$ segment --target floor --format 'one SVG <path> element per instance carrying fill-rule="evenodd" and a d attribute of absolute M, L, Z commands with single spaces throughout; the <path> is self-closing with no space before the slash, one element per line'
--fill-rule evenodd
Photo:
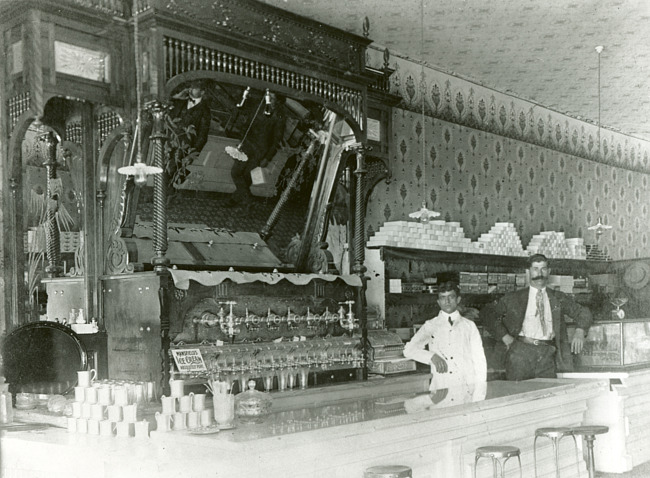
<path fill-rule="evenodd" d="M 607 473 L 601 473 L 597 472 L 596 475 L 597 478 L 646 478 L 650 477 L 650 462 L 646 463 L 638 466 L 631 471 L 626 473 L 619 474 Z"/>

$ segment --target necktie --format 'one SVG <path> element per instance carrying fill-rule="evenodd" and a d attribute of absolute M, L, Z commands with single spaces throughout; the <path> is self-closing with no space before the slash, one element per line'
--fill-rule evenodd
<path fill-rule="evenodd" d="M 540 322 L 543 334 L 545 337 L 547 334 L 547 330 L 545 318 L 544 303 L 544 294 L 542 290 L 538 289 L 536 297 L 536 315 Z"/>
<path fill-rule="evenodd" d="M 448 316 L 448 320 L 450 325 L 453 326 L 454 324 L 452 320 L 451 316 Z"/>

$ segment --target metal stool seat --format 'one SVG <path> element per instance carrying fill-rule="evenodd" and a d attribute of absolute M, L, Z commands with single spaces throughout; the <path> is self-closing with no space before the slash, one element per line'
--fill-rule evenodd
<path fill-rule="evenodd" d="M 535 431 L 534 448 L 535 477 L 537 477 L 537 464 L 536 449 L 537 439 L 541 437 L 549 438 L 551 440 L 553 447 L 556 473 L 556 477 L 560 478 L 559 447 L 560 442 L 563 438 L 568 436 L 573 438 L 574 442 L 576 458 L 576 464 L 578 468 L 578 477 L 580 472 L 578 457 L 577 441 L 573 433 L 572 428 L 566 427 L 543 427 L 545 428 L 540 428 Z"/>
<path fill-rule="evenodd" d="M 412 478 L 412 470 L 410 467 L 398 465 L 394 465 L 392 466 L 376 466 L 368 468 L 364 472 L 364 478 Z"/>
<path fill-rule="evenodd" d="M 592 425 L 573 427 L 571 429 L 574 436 L 582 436 L 586 442 L 587 448 L 587 465 L 589 476 L 589 478 L 594 478 L 595 474 L 595 466 L 593 449 L 595 437 L 597 435 L 607 433 L 609 430 L 608 426 Z"/>
<path fill-rule="evenodd" d="M 484 446 L 476 449 L 474 469 L 474 478 L 476 478 L 477 463 L 482 458 L 489 458 L 492 460 L 493 472 L 493 478 L 501 478 L 505 477 L 505 466 L 508 460 L 513 457 L 517 457 L 519 465 L 520 478 L 522 477 L 522 470 L 520 454 L 520 449 L 513 446 Z"/>

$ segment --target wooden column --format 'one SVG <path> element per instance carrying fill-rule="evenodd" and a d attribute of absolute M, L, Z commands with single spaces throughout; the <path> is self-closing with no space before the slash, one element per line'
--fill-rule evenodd
<path fill-rule="evenodd" d="M 83 183 L 82 190 L 83 198 L 82 223 L 82 235 L 84 243 L 83 251 L 84 285 L 84 297 L 87 322 L 93 318 L 98 319 L 98 272 L 96 266 L 96 255 L 98 251 L 95 232 L 97 224 L 98 211 L 96 209 L 95 197 L 96 193 L 95 168 L 95 155 L 97 151 L 94 130 L 94 109 L 92 103 L 84 102 L 81 105 L 82 141 L 82 165 Z"/>

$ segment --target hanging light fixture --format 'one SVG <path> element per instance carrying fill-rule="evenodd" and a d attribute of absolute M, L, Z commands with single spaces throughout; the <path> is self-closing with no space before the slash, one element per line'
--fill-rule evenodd
<path fill-rule="evenodd" d="M 424 0 L 421 0 L 421 12 L 420 16 L 421 24 L 421 82 L 420 80 L 422 106 L 421 110 L 422 128 L 422 159 L 423 177 L 422 206 L 419 210 L 409 214 L 409 217 L 416 219 L 422 223 L 427 223 L 431 219 L 440 216 L 439 212 L 428 210 L 426 198 L 427 192 L 426 169 L 426 146 L 425 101 L 426 90 L 425 85 L 424 54 Z"/>
<path fill-rule="evenodd" d="M 598 217 L 597 224 L 588 227 L 588 231 L 589 230 L 595 231 L 596 237 L 598 242 L 599 237 L 606 231 L 613 228 L 611 227 L 613 226 L 604 224 L 601 221 L 601 217 Z"/>
<path fill-rule="evenodd" d="M 599 158 L 601 153 L 601 77 L 601 65 L 600 56 L 605 47 L 601 45 L 594 47 L 598 55 L 598 82 L 597 86 L 598 102 L 598 111 L 597 132 L 598 152 Z M 594 231 L 596 236 L 596 242 L 599 242 L 600 237 L 606 230 L 612 229 L 612 225 L 606 225 L 601 222 L 601 217 L 598 217 L 597 224 L 588 227 L 588 230 Z"/>
<path fill-rule="evenodd" d="M 139 32 L 138 21 L 139 11 L 133 15 L 134 21 L 134 44 L 135 58 L 136 80 L 136 100 L 137 114 L 136 125 L 134 135 L 134 141 L 136 141 L 136 158 L 134 164 L 129 166 L 125 166 L 118 169 L 118 173 L 127 176 L 134 176 L 135 185 L 141 186 L 146 185 L 148 175 L 159 174 L 163 172 L 162 168 L 145 164 L 142 160 L 141 149 L 141 111 L 142 107 L 141 102 L 142 90 L 140 69 L 139 46 Z"/>
<path fill-rule="evenodd" d="M 605 46 L 600 45 L 595 47 L 598 57 L 598 68 L 597 66 L 598 76 L 597 92 L 598 96 L 598 119 L 597 130 L 598 152 L 599 157 L 601 153 L 601 54 Z"/>

